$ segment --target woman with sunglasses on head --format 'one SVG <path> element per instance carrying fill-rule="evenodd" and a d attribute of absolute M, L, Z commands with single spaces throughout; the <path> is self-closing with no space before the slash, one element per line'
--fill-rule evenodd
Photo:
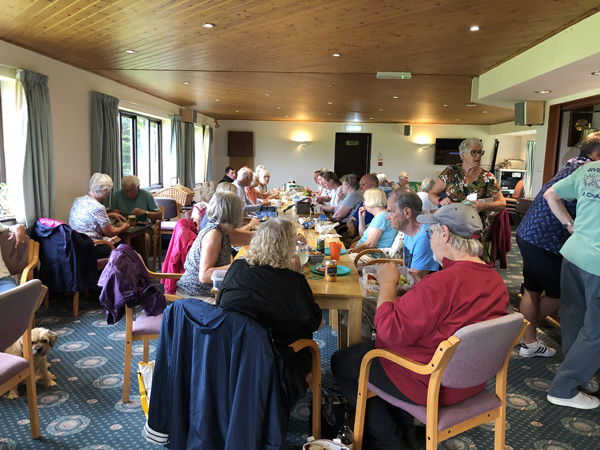
<path fill-rule="evenodd" d="M 442 206 L 454 203 L 467 201 L 469 195 L 476 193 L 478 198 L 470 203 L 477 210 L 484 224 L 484 235 L 487 228 L 487 220 L 489 212 L 500 212 L 505 208 L 506 204 L 499 185 L 493 174 L 481 168 L 481 158 L 485 154 L 480 138 L 467 138 L 459 146 L 459 152 L 462 160 L 461 164 L 449 166 L 442 171 L 433 187 L 429 191 L 428 196 L 432 203 Z"/>

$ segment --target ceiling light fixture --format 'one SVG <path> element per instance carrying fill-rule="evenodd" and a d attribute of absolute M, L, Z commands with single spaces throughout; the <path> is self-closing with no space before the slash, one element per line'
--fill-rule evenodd
<path fill-rule="evenodd" d="M 552 92 L 551 90 L 543 89 L 541 90 L 536 90 L 535 93 L 540 94 L 548 94 Z"/>
<path fill-rule="evenodd" d="M 192 84 L 188 81 L 184 81 L 183 84 L 186 85 Z"/>
<path fill-rule="evenodd" d="M 339 53 L 333 53 L 332 56 L 335 57 L 339 57 L 342 55 Z"/>
<path fill-rule="evenodd" d="M 476 105 L 477 104 L 470 102 L 472 103 L 467 103 L 466 106 L 469 107 L 475 107 Z"/>
<path fill-rule="evenodd" d="M 269 96 L 271 95 L 268 93 L 263 94 L 268 97 Z"/>
<path fill-rule="evenodd" d="M 480 29 L 480 27 L 476 25 L 474 25 L 470 27 L 469 30 L 472 31 L 479 31 Z"/>
<path fill-rule="evenodd" d="M 411 79 L 412 75 L 411 72 L 377 72 L 376 77 L 378 79 Z"/>
<path fill-rule="evenodd" d="M 600 75 L 600 71 L 595 71 L 590 73 L 592 74 L 590 75 L 598 76 Z"/>
<path fill-rule="evenodd" d="M 220 99 L 216 98 L 218 99 L 215 99 L 216 102 L 220 102 Z"/>
<path fill-rule="evenodd" d="M 334 103 L 330 101 L 326 103 L 330 104 L 328 105 L 332 105 Z"/>
<path fill-rule="evenodd" d="M 212 23 L 204 23 L 203 22 L 202 27 L 207 28 L 213 28 L 216 26 Z"/>
<path fill-rule="evenodd" d="M 398 96 L 392 96 L 393 99 L 397 99 L 400 97 Z"/>
<path fill-rule="evenodd" d="M 444 107 L 445 107 L 449 106 L 446 104 L 441 105 Z"/>
<path fill-rule="evenodd" d="M 125 53 L 131 54 L 135 53 L 135 50 L 131 49 L 127 49 L 129 50 L 125 50 Z"/>

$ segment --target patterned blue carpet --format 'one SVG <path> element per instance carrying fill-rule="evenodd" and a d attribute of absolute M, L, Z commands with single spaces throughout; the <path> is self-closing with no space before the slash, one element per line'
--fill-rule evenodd
<path fill-rule="evenodd" d="M 0 398 L 0 450 L 27 449 L 54 449 L 107 450 L 160 448 L 145 441 L 140 435 L 145 419 L 136 394 L 137 380 L 132 372 L 132 402 L 123 406 L 121 402 L 123 375 L 124 338 L 125 322 L 107 326 L 104 315 L 94 295 L 81 299 L 81 316 L 75 320 L 71 315 L 71 301 L 69 297 L 52 299 L 50 310 L 40 310 L 36 316 L 37 325 L 49 328 L 61 335 L 49 356 L 58 386 L 47 389 L 38 383 L 38 389 L 42 438 L 34 442 L 30 437 L 26 395 L 14 400 Z M 559 350 L 555 358 L 521 358 L 514 350 L 509 371 L 506 448 L 517 450 L 587 450 L 600 449 L 600 414 L 598 410 L 584 411 L 550 405 L 545 399 L 547 390 L 562 356 L 560 345 L 560 333 L 552 327 L 543 326 L 540 335 L 541 341 Z M 485 425 L 442 443 L 439 448 L 457 450 L 487 450 L 493 448 L 493 432 L 490 425 Z M 306 440 L 308 429 L 308 397 L 297 404 L 291 415 L 288 438 L 288 449 L 298 450 Z M 518 306 L 518 295 L 521 282 L 520 254 L 513 240 L 513 249 L 509 256 L 508 270 L 498 270 L 503 277 L 511 295 L 511 306 Z M 336 336 L 330 327 L 326 326 L 315 335 L 323 356 L 323 385 L 326 389 L 334 383 L 328 362 L 336 344 Z M 134 345 L 134 361 L 141 358 L 141 343 Z M 151 359 L 156 347 L 151 346 Z"/>

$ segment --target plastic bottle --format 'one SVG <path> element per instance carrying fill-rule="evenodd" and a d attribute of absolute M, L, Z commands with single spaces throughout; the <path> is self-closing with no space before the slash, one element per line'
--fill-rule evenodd
<path fill-rule="evenodd" d="M 344 415 L 343 424 L 338 432 L 337 437 L 341 442 L 344 445 L 350 450 L 352 450 L 353 446 L 353 433 L 348 424 L 349 420 L 349 412 L 345 410 Z"/>

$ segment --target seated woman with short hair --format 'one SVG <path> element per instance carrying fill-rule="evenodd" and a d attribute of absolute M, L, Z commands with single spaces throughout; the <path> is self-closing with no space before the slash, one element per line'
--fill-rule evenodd
<path fill-rule="evenodd" d="M 295 354 L 286 347 L 297 339 L 305 338 L 312 339 L 312 333 L 320 328 L 323 322 L 321 311 L 314 300 L 312 292 L 305 277 L 301 272 L 301 265 L 295 253 L 296 227 L 291 220 L 283 218 L 272 218 L 260 226 L 252 239 L 244 257 L 233 262 L 224 279 L 216 303 L 225 308 L 230 308 L 253 317 L 260 325 L 271 330 L 274 344 L 284 356 L 286 376 L 289 384 L 297 387 L 298 393 L 306 390 L 306 375 L 311 371 L 311 357 L 307 348 Z"/>
<path fill-rule="evenodd" d="M 207 213 L 211 220 L 199 233 L 188 253 L 184 266 L 185 271 L 181 279 L 177 281 L 177 295 L 184 297 L 194 297 L 214 304 L 214 299 L 211 293 L 213 285 L 211 277 L 214 271 L 220 269 L 228 269 L 231 262 L 231 244 L 228 236 L 231 231 L 241 224 L 243 207 L 241 198 L 230 192 L 217 192 L 209 202 Z"/>

